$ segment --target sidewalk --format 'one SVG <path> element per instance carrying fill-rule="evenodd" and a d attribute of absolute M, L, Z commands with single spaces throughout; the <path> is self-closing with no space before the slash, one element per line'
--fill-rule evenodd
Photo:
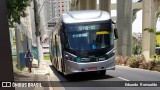
<path fill-rule="evenodd" d="M 33 73 L 29 73 L 28 70 L 28 68 L 24 68 L 23 71 L 21 71 L 15 70 L 15 67 L 14 69 L 14 73 L 15 71 L 14 76 L 15 81 L 23 81 L 21 82 L 26 81 L 47 81 L 47 86 L 51 86 L 50 84 L 49 75 L 46 64 L 46 63 L 44 60 L 40 68 L 38 68 L 38 62 L 34 60 L 32 64 L 33 65 L 32 72 Z M 33 87 L 27 88 L 29 87 L 25 88 L 27 87 L 24 88 L 16 87 L 15 90 L 53 90 L 52 87 L 38 87 L 38 88 Z"/>

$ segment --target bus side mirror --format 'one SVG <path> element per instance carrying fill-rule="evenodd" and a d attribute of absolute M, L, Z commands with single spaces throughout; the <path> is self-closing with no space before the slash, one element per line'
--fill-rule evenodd
<path fill-rule="evenodd" d="M 118 31 L 116 27 L 114 30 L 115 41 L 117 38 L 118 40 Z"/>
<path fill-rule="evenodd" d="M 116 22 L 112 21 L 110 22 L 115 25 L 114 32 L 115 41 L 117 38 L 118 40 L 118 31 L 116 27 Z"/>

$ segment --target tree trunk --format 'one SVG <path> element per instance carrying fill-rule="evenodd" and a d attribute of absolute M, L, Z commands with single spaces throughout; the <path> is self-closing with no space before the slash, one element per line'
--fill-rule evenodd
<path fill-rule="evenodd" d="M 1 60 L 0 65 L 0 81 L 7 81 L 14 81 L 13 68 L 12 62 L 11 47 L 10 40 L 9 31 L 8 22 L 7 13 L 7 9 L 6 0 L 0 0 L 0 62 Z M 2 86 L 1 82 L 0 83 L 0 90 L 15 90 L 15 88 L 1 88 L 1 84 Z"/>

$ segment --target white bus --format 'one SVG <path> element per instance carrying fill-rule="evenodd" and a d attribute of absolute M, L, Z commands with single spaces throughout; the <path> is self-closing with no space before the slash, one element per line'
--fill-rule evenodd
<path fill-rule="evenodd" d="M 118 38 L 118 36 L 117 29 L 113 29 L 112 25 L 116 23 L 112 22 L 110 14 L 104 11 L 96 10 L 83 10 L 81 11 L 74 11 L 63 14 L 62 17 L 61 24 L 59 25 L 59 29 L 53 30 L 53 31 L 50 36 L 50 53 L 52 65 L 58 70 L 66 75 L 66 74 L 70 74 L 84 72 L 97 71 L 101 74 L 105 76 L 106 70 L 114 70 L 115 68 L 115 57 L 114 40 Z"/>

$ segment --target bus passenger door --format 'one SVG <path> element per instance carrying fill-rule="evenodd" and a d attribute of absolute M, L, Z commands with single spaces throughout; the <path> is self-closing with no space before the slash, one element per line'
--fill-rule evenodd
<path fill-rule="evenodd" d="M 58 47 L 57 36 L 55 34 L 55 53 L 54 51 L 55 55 L 55 66 L 58 70 L 58 51 L 57 53 Z"/>
<path fill-rule="evenodd" d="M 65 45 L 65 38 L 63 30 L 63 28 L 61 26 L 60 33 L 59 31 L 61 45 L 60 47 L 61 49 L 61 70 L 63 74 L 65 71 L 64 57 Z"/>

